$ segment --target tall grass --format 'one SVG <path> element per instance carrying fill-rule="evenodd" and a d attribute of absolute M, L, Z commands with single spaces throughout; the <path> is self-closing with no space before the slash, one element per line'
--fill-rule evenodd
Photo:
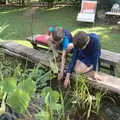
<path fill-rule="evenodd" d="M 98 90 L 99 91 L 93 91 L 92 88 L 87 79 L 86 76 L 78 74 L 77 73 L 76 77 L 74 86 L 72 86 L 72 91 L 69 91 L 69 93 L 65 99 L 65 106 L 68 110 L 68 117 L 69 115 L 71 119 L 73 118 L 81 120 L 87 120 L 91 117 L 91 113 L 95 113 L 97 115 L 99 112 L 100 107 L 101 103 L 102 95 L 103 97 L 104 93 Z M 91 92 L 92 91 L 94 92 Z"/>

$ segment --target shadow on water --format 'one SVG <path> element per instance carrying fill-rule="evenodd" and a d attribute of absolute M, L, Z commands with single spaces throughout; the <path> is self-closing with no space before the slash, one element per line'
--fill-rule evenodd
<path fill-rule="evenodd" d="M 108 95 L 108 97 L 103 98 L 102 103 L 101 109 L 100 110 L 99 115 L 94 114 L 96 113 L 91 113 L 91 116 L 89 120 L 120 120 L 120 105 L 119 101 L 120 99 L 119 95 L 117 95 L 113 93 L 111 94 L 113 95 Z M 33 68 L 34 66 L 35 65 L 29 62 L 27 62 L 27 68 Z M 52 86 L 55 86 L 54 90 L 55 89 L 57 88 L 55 87 L 60 87 L 56 85 L 56 80 L 55 80 L 53 81 L 52 82 Z M 19 61 L 23 63 L 23 67 L 24 66 L 26 65 L 26 61 L 25 61 L 21 60 L 23 61 Z"/>
<path fill-rule="evenodd" d="M 104 96 L 102 102 L 101 109 L 100 107 L 100 112 L 99 115 L 103 118 L 100 120 L 120 120 L 120 102 L 119 104 L 120 99 L 119 95 L 114 93 L 110 93 L 110 94 Z"/>
<path fill-rule="evenodd" d="M 104 117 L 103 118 L 103 120 L 120 120 L 120 107 L 113 104 L 111 104 L 108 102 L 103 104 L 100 112 L 100 116 Z"/>

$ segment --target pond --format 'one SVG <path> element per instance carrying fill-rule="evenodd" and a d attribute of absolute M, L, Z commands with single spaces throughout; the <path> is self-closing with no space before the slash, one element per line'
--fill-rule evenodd
<path fill-rule="evenodd" d="M 24 106 L 26 109 L 28 106 L 27 112 L 21 113 L 15 111 L 17 108 L 11 106 L 7 106 L 6 109 L 6 113 L 8 113 L 4 115 L 4 114 L 0 116 L 0 120 L 15 120 L 19 119 L 23 120 L 27 119 L 32 120 L 41 120 L 41 115 L 43 119 L 44 120 L 85 120 L 86 116 L 90 115 L 89 114 L 89 109 L 91 114 L 91 115 L 88 120 L 120 120 L 120 106 L 119 102 L 120 98 L 119 95 L 117 95 L 113 93 L 108 94 L 110 93 L 104 95 L 104 92 L 99 90 L 95 90 L 90 87 L 85 86 L 90 84 L 83 82 L 86 79 L 80 77 L 81 82 L 80 80 L 77 84 L 76 83 L 74 88 L 70 89 L 60 89 L 56 82 L 56 75 L 52 73 L 50 69 L 46 68 L 43 66 L 38 67 L 34 67 L 34 64 L 15 58 L 8 56 L 4 56 L 1 51 L 0 58 L 0 72 L 1 78 L 8 78 L 12 76 L 15 70 L 17 74 L 17 88 L 20 82 L 22 87 L 23 84 L 21 82 L 23 79 L 30 78 L 34 81 L 35 81 L 36 87 L 34 93 L 30 98 L 30 99 L 24 96 L 24 93 L 22 94 L 24 98 L 23 103 L 27 101 L 30 103 Z M 24 82 L 24 84 L 32 93 L 33 91 L 34 85 L 32 82 L 29 84 L 30 80 L 26 86 Z M 91 92 L 92 90 L 93 95 L 99 96 L 97 102 L 92 102 L 91 99 L 95 97 L 91 96 Z M 96 115 L 97 107 L 99 110 L 99 98 L 103 95 L 100 106 L 100 110 Z M 52 99 L 53 104 L 49 103 L 49 98 Z M 17 67 L 18 63 L 21 63 L 20 68 Z M 50 118 L 50 114 L 54 116 L 54 118 Z M 20 105 L 19 109 L 23 110 Z M 49 115 L 48 111 L 52 111 L 51 112 Z M 53 111 L 58 111 L 53 114 Z M 21 88 L 25 90 L 24 86 Z M 90 90 L 88 93 L 88 88 L 90 88 Z M 81 95 L 85 97 L 80 98 Z M 16 104 L 10 103 L 14 106 Z M 52 109 L 52 108 L 54 104 L 54 110 Z M 68 116 L 66 118 L 62 117 L 64 116 Z M 42 108 L 42 113 L 40 112 L 41 110 Z M 29 86 L 31 87 L 27 87 L 27 85 Z M 81 85 L 81 87 L 77 87 Z M 82 109 L 79 107 L 83 107 Z M 32 115 L 30 118 L 30 114 Z M 12 97 L 11 100 L 13 100 Z M 98 104 L 98 106 L 95 105 Z M 7 96 L 6 99 L 7 101 Z M 95 101 L 97 100 L 92 100 Z"/>

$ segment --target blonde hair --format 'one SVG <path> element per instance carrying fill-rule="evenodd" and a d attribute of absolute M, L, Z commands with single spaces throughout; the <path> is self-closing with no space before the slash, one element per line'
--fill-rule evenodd
<path fill-rule="evenodd" d="M 89 37 L 87 33 L 82 31 L 78 31 L 74 36 L 74 38 L 73 42 L 74 46 L 78 47 L 79 48 L 83 48 L 85 46 L 89 39 Z"/>

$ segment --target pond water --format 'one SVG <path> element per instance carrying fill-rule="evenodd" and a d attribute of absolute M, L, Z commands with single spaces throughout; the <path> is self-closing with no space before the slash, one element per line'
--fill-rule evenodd
<path fill-rule="evenodd" d="M 105 102 L 102 106 L 100 116 L 104 117 L 103 118 L 102 120 L 120 120 L 120 106 L 119 106 L 112 104 L 108 101 L 109 102 Z"/>
<path fill-rule="evenodd" d="M 102 118 L 100 120 L 120 120 L 120 105 L 117 105 L 112 102 L 108 100 L 106 102 L 105 100 L 102 104 L 102 106 L 100 110 L 100 115 L 98 115 Z M 31 68 L 35 65 L 30 64 L 30 68 Z M 117 101 L 118 104 L 120 100 L 120 99 L 115 100 Z M 97 120 L 99 119 L 92 118 L 94 119 L 90 119 L 93 120 Z"/>

